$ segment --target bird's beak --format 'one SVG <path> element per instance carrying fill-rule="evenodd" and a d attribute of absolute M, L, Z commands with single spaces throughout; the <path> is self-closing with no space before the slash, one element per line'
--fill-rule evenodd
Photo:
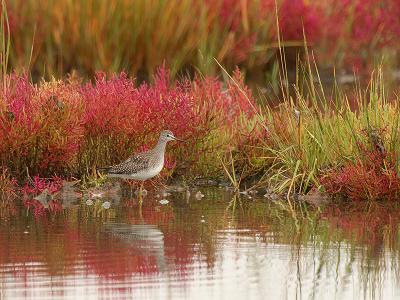
<path fill-rule="evenodd" d="M 174 138 L 173 136 L 174 140 L 182 142 L 186 142 L 184 140 L 177 138 L 174 136 Z"/>

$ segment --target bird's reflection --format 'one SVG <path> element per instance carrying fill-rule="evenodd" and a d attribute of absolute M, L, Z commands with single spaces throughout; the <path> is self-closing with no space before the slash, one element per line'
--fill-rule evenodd
<path fill-rule="evenodd" d="M 156 259 L 156 263 L 159 271 L 163 273 L 166 269 L 166 262 L 164 248 L 164 234 L 156 225 L 144 224 L 132 225 L 134 224 L 116 223 L 104 223 L 102 227 L 102 233 L 109 234 L 123 242 L 136 251 L 145 256 L 154 256 Z"/>

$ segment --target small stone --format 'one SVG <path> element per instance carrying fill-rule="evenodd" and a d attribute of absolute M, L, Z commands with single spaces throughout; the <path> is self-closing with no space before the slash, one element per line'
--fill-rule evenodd
<path fill-rule="evenodd" d="M 158 202 L 162 205 L 165 205 L 169 203 L 170 202 L 166 199 L 163 199 Z"/>
<path fill-rule="evenodd" d="M 279 195 L 275 193 L 271 193 L 273 194 L 269 194 L 271 195 L 269 196 L 272 201 L 275 201 L 279 199 Z"/>
<path fill-rule="evenodd" d="M 200 192 L 202 191 L 198 191 L 195 195 L 195 197 L 197 200 L 201 200 L 204 196 L 205 195 Z"/>
<path fill-rule="evenodd" d="M 111 203 L 109 201 L 105 201 L 102 205 L 103 208 L 107 210 L 108 209 L 111 207 Z"/>
<path fill-rule="evenodd" d="M 94 204 L 93 200 L 89 199 L 86 201 L 86 205 L 90 206 Z"/>
<path fill-rule="evenodd" d="M 184 192 L 186 189 L 182 186 L 177 186 L 176 188 L 176 192 Z"/>
<path fill-rule="evenodd" d="M 90 197 L 95 198 L 102 198 L 104 196 L 104 192 L 98 191 L 91 191 L 90 193 L 89 191 Z"/>
<path fill-rule="evenodd" d="M 203 219 L 199 222 L 203 223 L 207 222 Z"/>

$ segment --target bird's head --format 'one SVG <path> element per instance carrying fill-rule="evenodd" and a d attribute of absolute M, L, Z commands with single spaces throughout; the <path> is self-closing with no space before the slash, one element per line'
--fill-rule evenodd
<path fill-rule="evenodd" d="M 176 138 L 173 133 L 169 130 L 163 130 L 160 135 L 160 140 L 164 141 L 166 142 L 175 140 L 179 141 L 183 141 L 183 140 Z"/>

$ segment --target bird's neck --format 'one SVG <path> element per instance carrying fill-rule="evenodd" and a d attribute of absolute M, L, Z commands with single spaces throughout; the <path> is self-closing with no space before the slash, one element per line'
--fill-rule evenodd
<path fill-rule="evenodd" d="M 157 152 L 164 154 L 167 142 L 161 140 L 160 139 L 154 149 Z"/>

